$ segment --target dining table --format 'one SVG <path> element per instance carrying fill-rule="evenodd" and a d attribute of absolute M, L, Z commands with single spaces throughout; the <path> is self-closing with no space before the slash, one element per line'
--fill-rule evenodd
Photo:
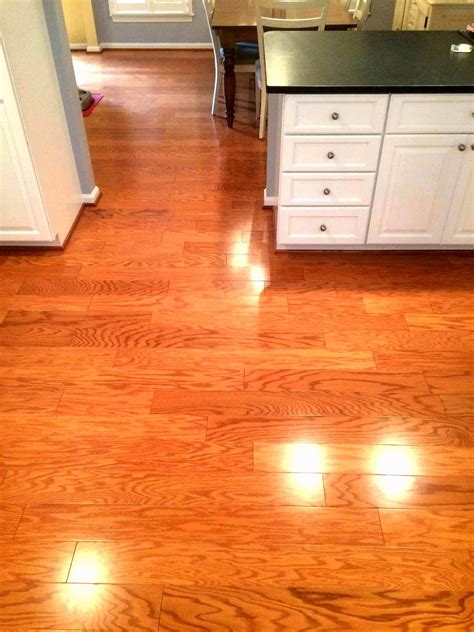
<path fill-rule="evenodd" d="M 212 28 L 218 32 L 223 50 L 224 78 L 225 116 L 229 128 L 233 128 L 234 116 L 236 84 L 235 71 L 235 47 L 238 42 L 258 43 L 256 20 L 256 0 L 215 0 L 215 4 L 211 22 Z M 329 0 L 327 19 L 325 29 L 330 30 L 346 30 L 354 27 L 355 23 L 351 13 L 344 7 L 340 0 Z"/>

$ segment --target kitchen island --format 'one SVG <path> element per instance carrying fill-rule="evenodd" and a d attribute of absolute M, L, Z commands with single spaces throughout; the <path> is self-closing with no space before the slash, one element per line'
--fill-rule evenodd
<path fill-rule="evenodd" d="M 266 204 L 277 206 L 277 248 L 287 249 L 468 248 L 474 245 L 473 158 L 474 154 L 474 53 L 455 53 L 450 51 L 451 44 L 468 42 L 457 32 L 309 32 L 283 31 L 265 33 L 267 88 L 270 95 Z"/>

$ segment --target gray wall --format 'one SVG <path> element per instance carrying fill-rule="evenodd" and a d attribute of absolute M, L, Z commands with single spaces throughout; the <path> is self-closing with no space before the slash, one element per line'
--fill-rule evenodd
<path fill-rule="evenodd" d="M 61 0 L 43 0 L 43 5 L 49 36 L 52 51 L 65 113 L 68 126 L 82 192 L 84 194 L 91 193 L 95 185 L 95 181 L 84 123 L 79 102 L 76 83 L 62 7 Z"/>
<path fill-rule="evenodd" d="M 193 0 L 193 9 L 195 14 L 192 22 L 131 22 L 127 23 L 119 22 L 113 22 L 109 14 L 108 0 L 92 0 L 99 43 L 210 43 L 210 37 L 202 0 Z"/>

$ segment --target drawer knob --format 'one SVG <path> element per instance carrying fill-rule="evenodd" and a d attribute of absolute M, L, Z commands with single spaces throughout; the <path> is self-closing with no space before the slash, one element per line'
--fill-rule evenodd
<path fill-rule="evenodd" d="M 329 159 L 333 159 L 335 156 L 335 154 L 331 151 L 329 152 L 328 152 L 327 156 Z"/>
<path fill-rule="evenodd" d="M 338 120 L 339 118 L 339 114 L 337 112 L 333 112 L 331 116 L 333 120 Z"/>
<path fill-rule="evenodd" d="M 320 231 L 323 232 L 325 232 L 327 229 L 326 225 L 322 224 L 320 227 Z"/>
<path fill-rule="evenodd" d="M 324 195 L 328 196 L 328 194 L 329 196 L 331 192 L 329 188 L 325 188 L 323 191 Z"/>
<path fill-rule="evenodd" d="M 458 150 L 461 151 L 465 151 L 466 149 L 466 145 L 462 144 L 459 144 L 458 146 Z"/>

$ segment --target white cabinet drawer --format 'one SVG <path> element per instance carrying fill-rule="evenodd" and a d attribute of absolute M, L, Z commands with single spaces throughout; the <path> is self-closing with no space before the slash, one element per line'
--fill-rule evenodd
<path fill-rule="evenodd" d="M 369 213 L 369 208 L 365 207 L 305 208 L 279 207 L 278 214 L 277 245 L 310 245 L 365 244 L 366 235 Z"/>
<path fill-rule="evenodd" d="M 392 96 L 390 105 L 386 132 L 390 134 L 417 133 L 467 133 L 474 132 L 474 95 L 455 95 L 449 94 L 441 95 L 398 95 Z"/>
<path fill-rule="evenodd" d="M 280 205 L 298 205 L 327 206 L 370 205 L 375 181 L 375 173 L 321 173 L 317 174 L 309 173 L 282 173 L 280 187 Z"/>
<path fill-rule="evenodd" d="M 388 101 L 388 95 L 286 95 L 284 103 L 283 126 L 283 134 L 320 134 L 355 133 L 364 134 L 381 133 L 384 125 Z"/>
<path fill-rule="evenodd" d="M 376 136 L 307 136 L 284 136 L 282 146 L 282 171 L 294 171 L 298 172 L 311 171 L 376 171 L 380 148 L 381 136 Z"/>

